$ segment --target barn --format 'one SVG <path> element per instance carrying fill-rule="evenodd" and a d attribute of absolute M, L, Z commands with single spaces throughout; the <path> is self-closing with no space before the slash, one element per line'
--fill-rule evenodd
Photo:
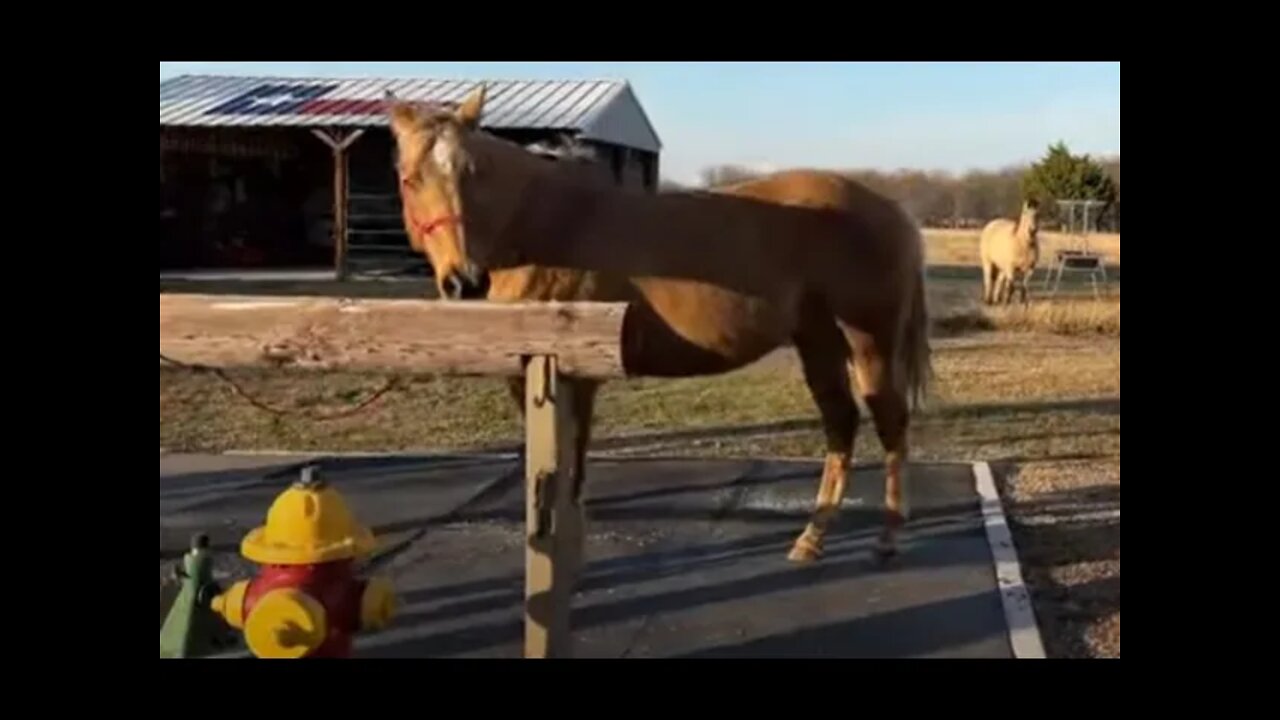
<path fill-rule="evenodd" d="M 402 226 L 391 138 L 381 100 L 388 89 L 401 99 L 447 103 L 460 101 L 480 84 L 472 80 L 367 78 L 346 79 L 187 75 L 160 81 L 160 118 L 161 272 L 332 269 L 339 280 L 352 274 L 427 270 L 424 259 L 412 252 Z M 661 142 L 630 84 L 623 80 L 486 81 L 487 101 L 481 124 L 487 131 L 524 144 L 559 144 L 568 136 L 593 149 L 595 161 L 619 186 L 641 192 L 657 191 Z"/>

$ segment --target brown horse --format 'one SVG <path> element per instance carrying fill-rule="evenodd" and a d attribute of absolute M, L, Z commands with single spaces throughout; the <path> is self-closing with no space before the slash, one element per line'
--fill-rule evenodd
<path fill-rule="evenodd" d="M 903 491 L 911 401 L 921 398 L 931 373 L 921 234 L 900 206 L 839 175 L 812 171 L 785 172 L 708 192 L 646 194 L 620 190 L 584 163 L 556 162 L 477 129 L 485 96 L 482 88 L 451 109 L 403 103 L 388 95 L 388 110 L 395 139 L 405 223 L 414 248 L 429 257 L 443 298 L 501 301 L 610 301 L 630 304 L 622 346 L 638 374 L 673 377 L 722 373 L 747 365 L 779 347 L 793 342 L 825 429 L 827 453 L 814 513 L 788 555 L 794 561 L 812 561 L 820 555 L 827 526 L 841 505 L 860 417 L 849 383 L 850 365 L 886 452 L 886 514 L 877 550 L 883 558 L 896 553 L 898 530 L 905 518 Z M 577 380 L 575 412 L 582 432 L 577 439 L 576 486 L 581 489 L 597 382 Z M 521 382 L 512 380 L 512 392 L 523 411 Z"/>

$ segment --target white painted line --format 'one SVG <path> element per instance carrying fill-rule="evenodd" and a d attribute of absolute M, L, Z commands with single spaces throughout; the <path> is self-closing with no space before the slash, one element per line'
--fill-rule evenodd
<path fill-rule="evenodd" d="M 990 467 L 987 462 L 974 462 L 973 467 L 976 491 L 980 499 L 988 543 L 993 556 L 996 576 L 1009 634 L 1009 640 L 1016 659 L 1044 659 L 1046 655 L 1034 612 L 1029 590 L 1024 583 L 1016 550 Z"/>

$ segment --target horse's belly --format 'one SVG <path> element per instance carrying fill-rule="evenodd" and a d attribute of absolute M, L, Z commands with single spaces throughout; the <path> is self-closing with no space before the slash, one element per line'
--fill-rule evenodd
<path fill-rule="evenodd" d="M 743 295 L 700 283 L 664 280 L 635 282 L 643 299 L 631 304 L 624 322 L 622 340 L 624 361 L 630 373 L 672 377 L 726 372 L 753 362 L 788 340 L 794 328 L 798 293 L 782 292 L 775 298 L 760 298 Z"/>

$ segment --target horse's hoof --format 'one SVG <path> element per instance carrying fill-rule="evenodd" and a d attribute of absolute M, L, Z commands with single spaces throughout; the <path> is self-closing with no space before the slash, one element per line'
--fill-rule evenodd
<path fill-rule="evenodd" d="M 878 562 L 882 565 L 887 564 L 895 559 L 899 554 L 899 550 L 896 543 L 891 541 L 880 540 L 874 548 L 874 554 Z"/>
<path fill-rule="evenodd" d="M 810 564 L 817 561 L 820 557 L 820 553 L 811 549 L 803 548 L 793 548 L 788 554 L 787 559 L 791 562 L 797 564 Z"/>
<path fill-rule="evenodd" d="M 821 557 L 822 551 L 821 547 L 802 539 L 797 541 L 788 554 L 788 560 L 794 563 L 801 564 L 811 563 L 817 560 Z"/>

